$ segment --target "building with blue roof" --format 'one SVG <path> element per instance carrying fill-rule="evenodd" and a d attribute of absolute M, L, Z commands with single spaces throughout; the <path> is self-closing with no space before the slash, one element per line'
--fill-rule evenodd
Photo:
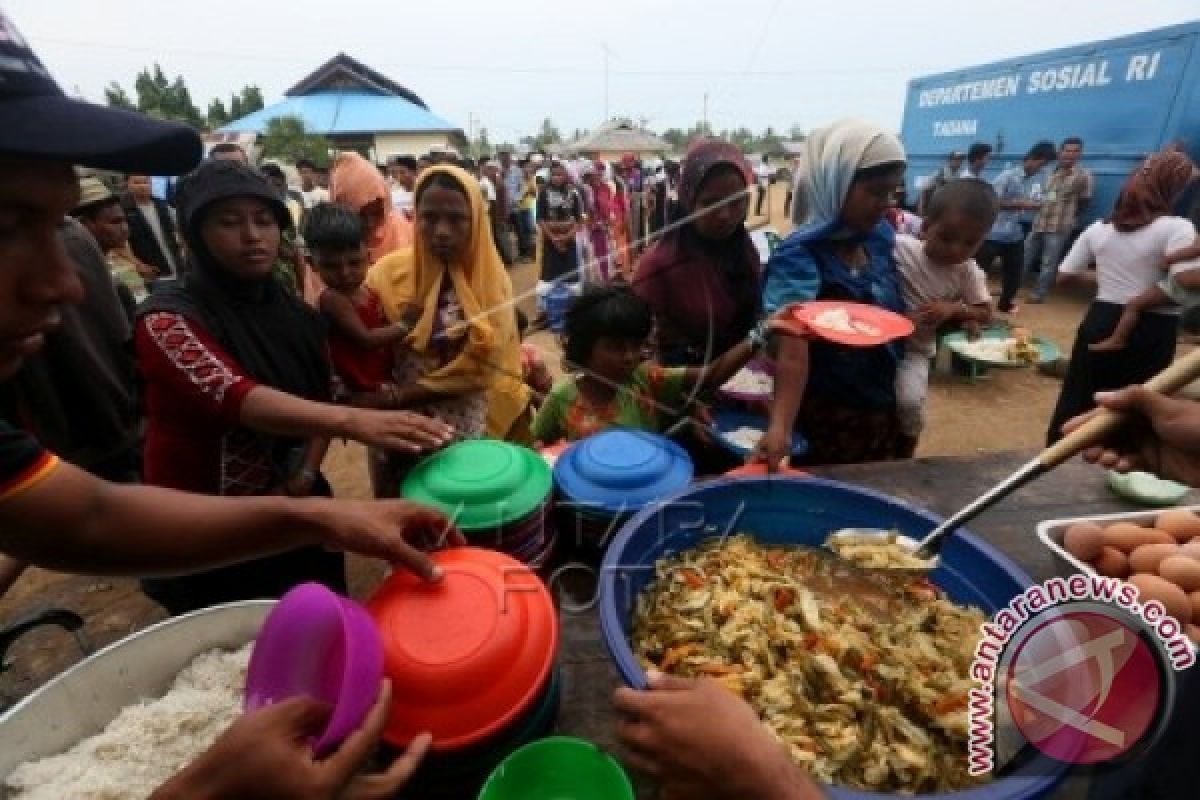
<path fill-rule="evenodd" d="M 262 134 L 272 118 L 292 116 L 302 119 L 307 131 L 325 135 L 337 149 L 358 151 L 380 163 L 392 155 L 420 155 L 436 149 L 464 149 L 467 141 L 462 129 L 431 111 L 418 95 L 348 55 L 340 53 L 285 92 L 283 100 L 232 122 L 220 129 L 221 134 Z"/>

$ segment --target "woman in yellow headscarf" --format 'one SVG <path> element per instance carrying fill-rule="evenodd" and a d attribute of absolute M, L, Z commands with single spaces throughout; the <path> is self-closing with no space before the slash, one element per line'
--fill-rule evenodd
<path fill-rule="evenodd" d="M 521 378 L 520 349 L 510 278 L 495 247 L 478 182 L 464 171 L 454 166 L 440 165 L 424 170 L 415 187 L 415 224 L 413 245 L 378 261 L 369 271 L 367 285 L 379 295 L 390 322 L 400 321 L 406 307 L 415 304 L 423 310 L 397 361 L 395 406 L 419 409 L 454 426 L 460 435 L 493 437 L 527 442 L 529 391 Z"/>

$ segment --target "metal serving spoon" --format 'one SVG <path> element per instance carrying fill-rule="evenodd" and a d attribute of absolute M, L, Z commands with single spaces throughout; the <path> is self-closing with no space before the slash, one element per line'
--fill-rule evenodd
<path fill-rule="evenodd" d="M 941 545 L 949 534 L 1022 487 L 1087 449 L 1100 444 L 1126 422 L 1127 415 L 1102 408 L 1095 416 L 1023 465 L 1008 477 L 947 519 L 920 541 L 889 531 L 874 529 L 852 529 L 835 534 L 852 535 L 856 541 L 866 542 L 872 537 L 882 540 L 888 537 L 926 562 L 926 569 L 934 569 L 938 564 Z M 1177 360 L 1144 384 L 1147 389 L 1171 396 L 1200 377 L 1200 348 Z"/>

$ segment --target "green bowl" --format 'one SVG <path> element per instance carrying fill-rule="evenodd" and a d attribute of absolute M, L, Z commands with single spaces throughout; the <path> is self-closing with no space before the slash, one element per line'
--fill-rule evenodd
<path fill-rule="evenodd" d="M 531 450 L 505 442 L 489 439 L 476 439 L 457 443 L 425 459 L 412 470 L 403 482 L 401 493 L 405 499 L 430 505 L 441 510 L 454 519 L 459 528 L 468 533 L 493 530 L 520 521 L 546 502 L 552 488 L 551 470 L 543 458 Z"/>
<path fill-rule="evenodd" d="M 519 749 L 502 762 L 490 776 L 479 794 L 479 800 L 633 800 L 634 794 L 629 780 L 622 768 L 611 756 L 587 741 L 568 737 L 551 737 L 533 742 Z"/>

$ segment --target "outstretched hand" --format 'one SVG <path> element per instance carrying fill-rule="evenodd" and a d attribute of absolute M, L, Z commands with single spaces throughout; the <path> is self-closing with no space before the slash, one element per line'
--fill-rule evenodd
<path fill-rule="evenodd" d="M 438 510 L 405 500 L 359 501 L 321 499 L 313 502 L 321 505 L 313 511 L 312 520 L 319 526 L 319 538 L 326 547 L 381 559 L 407 568 L 428 581 L 441 578 L 440 571 L 429 557 L 427 551 L 467 544 L 465 537 L 451 521 Z"/>
<path fill-rule="evenodd" d="M 651 672 L 648 692 L 624 688 L 617 690 L 613 703 L 625 717 L 618 727 L 618 737 L 629 750 L 630 765 L 661 782 L 664 796 L 694 799 L 754 798 L 758 800 L 811 800 L 822 796 L 809 777 L 794 765 L 780 743 L 767 730 L 747 703 L 715 681 L 686 679 Z"/>
<path fill-rule="evenodd" d="M 435 449 L 448 445 L 454 440 L 455 432 L 452 427 L 438 420 L 410 411 L 388 411 L 355 409 L 349 425 L 348 436 L 361 443 L 387 450 L 413 454 Z"/>
<path fill-rule="evenodd" d="M 1118 391 L 1098 393 L 1095 400 L 1103 408 L 1129 414 L 1133 417 L 1116 436 L 1103 446 L 1091 448 L 1083 453 L 1084 460 L 1122 472 L 1139 469 L 1195 487 L 1200 485 L 1200 403 L 1191 400 L 1169 397 L 1140 386 L 1132 386 Z M 1069 420 L 1063 427 L 1064 433 L 1070 433 L 1099 412 L 1093 411 Z"/>
<path fill-rule="evenodd" d="M 360 729 L 349 736 L 333 754 L 319 759 L 311 749 L 311 740 L 322 731 L 332 711 L 328 705 L 308 698 L 295 698 L 243 715 L 200 757 L 152 795 L 151 800 L 360 800 L 382 800 L 393 796 L 409 781 L 428 749 L 431 739 L 428 733 L 417 737 L 405 752 L 383 773 L 361 774 L 361 769 L 374 751 L 385 726 L 390 707 L 391 687 L 385 680 L 378 698 Z"/>

